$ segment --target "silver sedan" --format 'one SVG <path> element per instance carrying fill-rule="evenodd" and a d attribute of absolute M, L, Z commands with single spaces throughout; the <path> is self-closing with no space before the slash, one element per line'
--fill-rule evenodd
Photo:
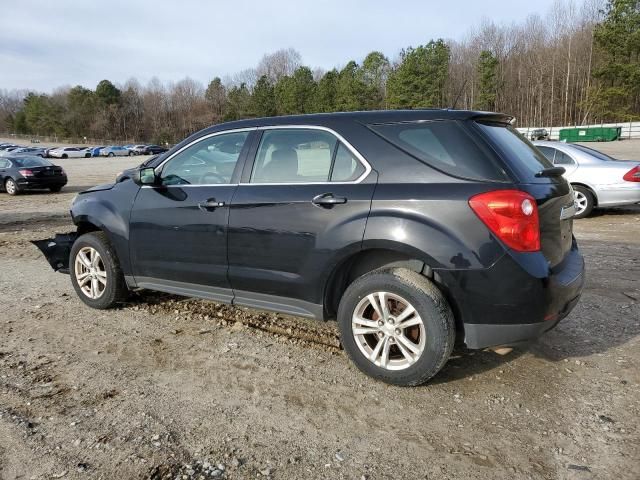
<path fill-rule="evenodd" d="M 534 144 L 554 165 L 564 167 L 567 172 L 563 175 L 572 185 L 575 193 L 576 213 L 575 218 L 582 218 L 588 216 L 594 208 L 628 205 L 640 202 L 640 162 L 634 161 L 617 160 L 598 151 L 582 145 L 559 142 L 537 141 Z"/>

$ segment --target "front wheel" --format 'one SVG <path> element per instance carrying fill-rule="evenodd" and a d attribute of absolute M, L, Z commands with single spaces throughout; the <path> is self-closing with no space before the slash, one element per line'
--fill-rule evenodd
<path fill-rule="evenodd" d="M 574 192 L 575 206 L 576 210 L 575 219 L 579 219 L 587 217 L 592 211 L 594 207 L 595 201 L 593 194 L 586 188 L 579 185 L 573 185 Z"/>
<path fill-rule="evenodd" d="M 70 255 L 70 275 L 73 286 L 77 294 L 84 303 L 93 308 L 100 309 L 112 308 L 126 299 L 127 293 L 127 287 L 115 251 L 103 232 L 90 232 L 79 237 L 73 245 Z"/>
<path fill-rule="evenodd" d="M 108 157 L 114 157 L 115 156 L 113 152 L 110 152 L 108 155 Z"/>
<path fill-rule="evenodd" d="M 338 316 L 342 345 L 351 359 L 361 371 L 370 376 L 390 384 L 401 386 L 413 386 L 425 383 L 440 371 L 450 356 L 455 340 L 455 321 L 447 301 L 435 285 L 425 277 L 408 269 L 375 270 L 355 280 L 347 289 L 340 302 Z"/>

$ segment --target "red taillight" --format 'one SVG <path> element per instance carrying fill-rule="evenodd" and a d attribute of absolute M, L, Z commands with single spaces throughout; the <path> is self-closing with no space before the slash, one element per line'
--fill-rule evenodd
<path fill-rule="evenodd" d="M 34 172 L 28 169 L 19 169 L 18 171 L 22 176 L 27 177 L 34 176 Z"/>
<path fill-rule="evenodd" d="M 633 168 L 623 176 L 623 180 L 633 182 L 640 182 L 640 166 L 637 166 Z"/>
<path fill-rule="evenodd" d="M 476 195 L 470 198 L 469 203 L 472 209 L 494 234 L 508 246 L 514 250 L 524 252 L 532 252 L 540 250 L 540 235 L 538 211 L 535 199 L 525 192 L 518 190 L 497 190 Z"/>

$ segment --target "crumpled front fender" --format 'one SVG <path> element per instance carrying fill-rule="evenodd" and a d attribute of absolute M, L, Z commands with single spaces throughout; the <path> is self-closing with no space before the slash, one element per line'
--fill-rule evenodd
<path fill-rule="evenodd" d="M 72 246 L 78 236 L 77 232 L 72 232 L 64 234 L 56 234 L 53 239 L 36 240 L 31 242 L 41 251 L 53 269 L 56 271 L 67 274 L 69 273 L 69 259 Z"/>

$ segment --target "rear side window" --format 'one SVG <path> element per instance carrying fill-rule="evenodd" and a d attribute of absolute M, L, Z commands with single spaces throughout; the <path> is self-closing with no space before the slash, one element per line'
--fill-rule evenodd
<path fill-rule="evenodd" d="M 395 146 L 423 162 L 443 172 L 454 176 L 472 179 L 500 181 L 508 180 L 506 172 L 492 157 L 485 147 L 479 144 L 465 127 L 456 121 L 434 121 L 432 122 L 404 123 L 373 125 L 369 127 Z"/>
<path fill-rule="evenodd" d="M 251 183 L 307 183 L 346 182 L 355 181 L 367 171 L 363 165 L 346 146 L 341 143 L 335 135 L 324 130 L 296 128 L 297 129 L 277 129 L 264 131 L 256 156 L 251 178 Z"/>
<path fill-rule="evenodd" d="M 548 180 L 542 179 L 543 180 L 536 179 L 535 174 L 546 168 L 554 167 L 552 162 L 547 158 L 524 137 L 513 128 L 502 124 L 478 123 L 482 131 L 488 136 L 491 141 L 502 153 L 506 160 L 516 168 L 521 174 L 525 175 L 525 180 L 535 182 L 540 181 L 545 182 Z"/>

